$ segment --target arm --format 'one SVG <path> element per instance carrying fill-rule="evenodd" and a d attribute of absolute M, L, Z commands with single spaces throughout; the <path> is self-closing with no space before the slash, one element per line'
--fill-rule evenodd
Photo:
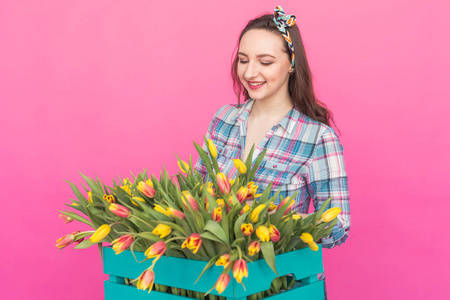
<path fill-rule="evenodd" d="M 337 222 L 330 236 L 322 239 L 321 243 L 324 248 L 332 248 L 337 245 L 340 245 L 347 239 L 350 227 L 350 209 L 349 204 L 348 181 L 345 169 L 343 157 L 343 148 L 338 138 L 332 130 L 327 129 L 322 135 L 315 147 L 313 158 L 310 163 L 310 167 L 307 178 L 308 189 L 316 211 L 328 198 L 333 197 L 328 208 L 333 207 L 339 207 L 342 211 L 337 218 Z"/>

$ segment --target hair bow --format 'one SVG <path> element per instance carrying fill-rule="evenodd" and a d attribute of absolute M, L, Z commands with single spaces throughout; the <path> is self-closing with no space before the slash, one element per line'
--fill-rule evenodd
<path fill-rule="evenodd" d="M 274 15 L 275 15 L 274 19 L 273 19 L 278 29 L 288 44 L 289 48 L 291 52 L 291 58 L 293 68 L 294 66 L 294 48 L 293 43 L 291 37 L 289 33 L 286 29 L 288 27 L 292 27 L 296 22 L 296 20 L 295 15 L 286 15 L 282 7 L 278 5 L 275 9 Z"/>

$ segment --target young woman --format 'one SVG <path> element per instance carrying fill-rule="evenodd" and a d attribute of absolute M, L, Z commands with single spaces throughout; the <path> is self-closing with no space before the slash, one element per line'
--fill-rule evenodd
<path fill-rule="evenodd" d="M 262 191 L 269 183 L 274 182 L 273 191 L 280 189 L 284 198 L 298 192 L 293 209 L 304 216 L 308 211 L 311 200 L 315 209 L 319 208 L 323 202 L 332 196 L 331 207 L 340 207 L 342 211 L 331 235 L 321 241 L 323 247 L 330 248 L 341 244 L 347 239 L 350 226 L 349 199 L 347 180 L 343 157 L 343 148 L 334 130 L 330 126 L 331 112 L 314 96 L 311 73 L 307 60 L 302 40 L 294 16 L 285 14 L 281 7 L 277 7 L 274 14 L 267 14 L 250 21 L 240 34 L 238 48 L 231 72 L 239 104 L 242 95 L 245 101 L 243 105 L 225 105 L 214 115 L 206 136 L 213 141 L 219 150 L 218 163 L 222 172 L 233 178 L 237 172 L 231 159 L 236 158 L 246 159 L 252 146 L 256 146 L 253 161 L 263 149 L 267 150 L 263 161 L 254 181 Z M 200 159 L 195 167 L 205 176 L 207 172 Z"/>

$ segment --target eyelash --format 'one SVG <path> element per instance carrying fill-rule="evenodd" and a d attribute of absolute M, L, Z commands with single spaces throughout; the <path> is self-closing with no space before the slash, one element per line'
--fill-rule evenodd
<path fill-rule="evenodd" d="M 263 62 L 261 62 L 262 65 L 267 66 L 271 65 L 273 63 L 271 62 L 267 63 Z M 239 63 L 243 64 L 248 63 L 248 61 L 239 60 Z"/>

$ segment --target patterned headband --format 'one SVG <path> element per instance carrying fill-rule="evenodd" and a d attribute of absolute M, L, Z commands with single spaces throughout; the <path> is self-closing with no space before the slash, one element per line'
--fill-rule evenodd
<path fill-rule="evenodd" d="M 293 43 L 291 37 L 289 33 L 286 29 L 287 27 L 291 27 L 295 24 L 296 20 L 294 15 L 286 15 L 284 11 L 281 6 L 277 6 L 274 13 L 275 17 L 274 16 L 274 21 L 277 26 L 278 30 L 279 30 L 286 41 L 288 45 L 291 52 L 291 55 L 292 67 L 294 67 L 294 59 L 295 57 L 294 52 L 294 48 Z"/>

